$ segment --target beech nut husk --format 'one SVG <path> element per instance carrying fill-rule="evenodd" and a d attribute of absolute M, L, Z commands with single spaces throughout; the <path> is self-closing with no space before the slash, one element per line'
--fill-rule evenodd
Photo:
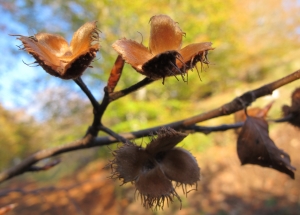
<path fill-rule="evenodd" d="M 196 160 L 190 152 L 182 148 L 175 146 L 184 139 L 187 135 L 169 128 L 162 128 L 157 133 L 156 137 L 152 136 L 152 140 L 145 148 L 129 143 L 125 144 L 113 152 L 114 158 L 111 162 L 112 172 L 111 177 L 121 179 L 123 183 L 132 182 L 137 190 L 142 202 L 143 206 L 147 208 L 163 208 L 165 202 L 172 202 L 175 196 L 180 202 L 181 200 L 175 189 L 178 186 L 183 186 L 185 193 L 187 185 L 195 186 L 200 179 L 200 168 L 199 168 Z"/>

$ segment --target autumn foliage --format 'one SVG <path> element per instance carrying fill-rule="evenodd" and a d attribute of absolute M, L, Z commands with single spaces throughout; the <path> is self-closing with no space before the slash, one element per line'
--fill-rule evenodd
<path fill-rule="evenodd" d="M 155 15 L 150 18 L 150 32 L 149 47 L 130 39 L 120 38 L 111 45 L 118 55 L 105 87 L 103 102 L 98 102 L 81 79 L 84 72 L 91 64 L 100 48 L 99 37 L 99 32 L 96 22 L 88 22 L 78 29 L 74 34 L 70 44 L 61 36 L 47 33 L 39 33 L 33 36 L 17 36 L 23 45 L 21 49 L 29 53 L 46 72 L 62 79 L 73 79 L 90 100 L 94 110 L 94 116 L 93 121 L 83 138 L 63 148 L 55 149 L 46 156 L 50 157 L 57 154 L 98 145 L 106 145 L 116 142 L 123 144 L 111 153 L 113 157 L 109 163 L 112 173 L 111 178 L 121 180 L 123 184 L 129 182 L 133 184 L 144 207 L 153 209 L 162 208 L 175 200 L 182 201 L 176 190 L 177 187 L 182 187 L 186 195 L 188 191 L 187 186 L 192 186 L 196 188 L 200 180 L 200 168 L 191 151 L 175 146 L 184 140 L 186 136 L 198 131 L 206 132 L 200 129 L 210 129 L 198 126 L 197 123 L 220 116 L 235 113 L 236 123 L 224 129 L 242 128 L 237 133 L 237 153 L 242 165 L 253 164 L 273 169 L 286 174 L 293 179 L 296 168 L 292 166 L 290 156 L 285 152 L 277 147 L 269 135 L 269 125 L 268 112 L 272 106 L 273 102 L 262 108 L 246 108 L 257 98 L 268 94 L 280 86 L 271 84 L 246 93 L 230 102 L 210 112 L 172 123 L 132 133 L 126 136 L 117 133 L 104 125 L 101 119 L 110 103 L 157 80 L 162 80 L 163 85 L 166 78 L 173 77 L 180 81 L 188 82 L 188 76 L 189 70 L 196 69 L 199 75 L 197 64 L 201 66 L 209 64 L 208 55 L 214 49 L 211 42 L 192 43 L 182 48 L 182 39 L 185 33 L 173 19 L 166 15 Z M 32 156 L 25 162 L 24 167 L 20 165 L 0 176 L 3 181 L 27 171 L 37 171 L 46 170 L 59 164 L 59 161 L 40 167 L 35 166 L 37 156 Z M 292 95 L 292 105 L 282 107 L 286 121 L 300 128 L 300 92 L 298 88 Z M 136 71 L 135 75 L 143 75 L 143 80 L 125 89 L 115 92 L 115 88 L 121 78 L 123 67 L 126 62 Z M 150 135 L 151 140 L 145 147 L 137 145 L 130 140 Z M 111 137 L 100 139 L 98 135 L 99 130 L 106 133 Z M 213 129 L 222 131 L 225 127 Z M 290 82 L 297 79 L 290 78 Z"/>

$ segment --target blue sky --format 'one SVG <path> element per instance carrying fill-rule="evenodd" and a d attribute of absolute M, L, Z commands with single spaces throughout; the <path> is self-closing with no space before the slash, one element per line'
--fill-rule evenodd
<path fill-rule="evenodd" d="M 23 88 L 22 93 L 19 94 L 15 91 L 18 86 L 20 82 L 23 82 L 25 78 L 29 82 L 34 79 L 37 75 L 38 71 L 25 65 L 20 58 L 21 57 L 17 57 L 16 61 L 18 62 L 12 67 L 12 70 L 8 71 L 4 71 L 1 76 L 0 83 L 1 88 L 0 91 L 1 96 L 0 99 L 1 104 L 6 108 L 13 109 L 17 108 L 20 106 L 25 106 L 28 104 L 28 100 L 26 99 L 26 95 L 30 94 L 30 93 L 29 89 L 24 89 Z"/>
<path fill-rule="evenodd" d="M 31 63 L 35 60 L 25 52 L 16 47 L 22 43 L 14 36 L 10 36 L 10 34 L 14 34 L 28 36 L 33 35 L 39 31 L 39 29 L 33 29 L 19 23 L 12 14 L 8 13 L 3 2 L 4 7 L 0 7 L 0 12 L 1 16 L 0 23 L 0 46 L 2 63 L 0 65 L 0 102 L 5 108 L 12 109 L 29 106 L 28 105 L 32 100 L 32 94 L 35 90 L 35 84 L 38 79 L 49 76 L 45 74 L 45 73 L 41 67 L 30 67 L 24 64 L 24 62 Z M 41 17 L 34 14 L 36 18 L 45 18 L 50 16 L 46 8 L 43 8 L 43 13 L 39 13 L 44 17 Z M 51 28 L 54 32 L 60 27 L 62 23 L 55 28 L 53 28 L 53 22 Z M 22 4 L 23 0 L 17 3 Z M 51 80 L 51 82 L 56 82 L 56 80 Z M 44 27 L 47 28 L 46 24 Z"/>
<path fill-rule="evenodd" d="M 27 34 L 25 28 L 12 20 L 10 15 L 6 13 L 2 13 L 0 21 L 1 32 L 0 43 L 0 47 L 2 58 L 2 64 L 0 64 L 0 101 L 3 106 L 7 108 L 16 108 L 22 104 L 26 105 L 26 100 L 21 96 L 19 95 L 27 92 L 26 88 L 22 93 L 16 94 L 15 90 L 18 86 L 20 82 L 27 80 L 29 81 L 38 75 L 38 70 L 35 68 L 31 68 L 25 65 L 22 61 L 29 62 L 33 60 L 32 58 L 23 54 L 19 53 L 17 45 L 20 45 L 20 41 L 16 40 L 16 37 L 11 36 L 8 34 Z"/>

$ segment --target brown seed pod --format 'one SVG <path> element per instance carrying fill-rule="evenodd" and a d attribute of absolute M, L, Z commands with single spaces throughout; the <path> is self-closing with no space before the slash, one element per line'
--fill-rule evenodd
<path fill-rule="evenodd" d="M 113 173 L 112 178 L 117 178 L 123 180 L 123 183 L 131 182 L 136 180 L 138 176 L 142 173 L 144 167 L 149 159 L 149 156 L 142 147 L 137 146 L 133 144 L 124 144 L 124 145 L 115 151 L 114 150 L 113 154 L 115 158 L 112 162 L 113 167 L 112 165 Z"/>
<path fill-rule="evenodd" d="M 258 107 L 248 108 L 247 109 L 246 113 L 245 110 L 241 110 L 234 113 L 234 119 L 235 123 L 241 122 L 245 122 L 247 118 L 247 116 L 251 116 L 260 118 L 265 119 L 274 102 L 272 101 L 264 107 L 262 108 Z M 235 128 L 235 133 L 238 135 L 241 131 L 242 128 L 237 128 L 236 130 Z"/>
<path fill-rule="evenodd" d="M 172 181 L 168 179 L 158 166 L 156 165 L 153 169 L 149 169 L 139 176 L 135 182 L 135 185 L 138 192 L 141 197 L 142 203 L 144 207 L 149 208 L 163 208 L 164 204 L 164 201 L 172 201 L 172 200 L 175 195 L 178 199 L 178 196 L 172 184 Z"/>
<path fill-rule="evenodd" d="M 296 110 L 299 110 L 300 108 L 300 88 L 296 88 L 292 94 L 292 108 Z"/>
<path fill-rule="evenodd" d="M 149 48 L 145 47 L 144 45 L 131 40 L 128 40 L 124 38 L 116 41 L 112 46 L 123 58 L 130 65 L 138 72 L 154 80 L 171 76 L 181 75 L 183 79 L 188 69 L 193 69 L 198 61 L 205 64 L 209 64 L 207 57 L 208 51 L 213 49 L 210 42 L 199 43 L 191 44 L 181 49 L 182 41 L 182 36 L 186 34 L 180 29 L 179 25 L 168 16 L 166 15 L 155 15 L 150 20 L 150 31 Z"/>
<path fill-rule="evenodd" d="M 130 182 L 134 183 L 137 191 L 141 198 L 143 206 L 147 208 L 162 208 L 165 202 L 171 202 L 175 196 L 180 202 L 181 200 L 176 192 L 172 182 L 174 182 L 178 185 L 195 185 L 200 179 L 200 169 L 195 158 L 193 157 L 191 153 L 181 148 L 173 148 L 186 137 L 186 134 L 174 130 L 170 128 L 162 128 L 157 133 L 157 137 L 153 137 L 151 142 L 144 148 L 131 144 L 125 144 L 114 152 L 114 160 L 111 161 L 112 173 L 112 178 L 117 178 L 123 180 L 123 183 Z"/>
<path fill-rule="evenodd" d="M 161 160 L 161 166 L 163 171 L 167 177 L 168 178 L 181 184 L 185 184 L 192 185 L 196 184 L 200 179 L 200 168 L 199 168 L 196 160 L 191 153 L 186 150 L 182 148 L 174 148 L 173 150 L 167 151 Z"/>
<path fill-rule="evenodd" d="M 146 147 L 146 151 L 153 156 L 154 156 L 160 152 L 171 150 L 173 148 L 187 136 L 188 135 L 180 132 L 178 132 L 171 128 L 166 128 L 164 127 L 159 130 L 158 131 L 156 136 L 152 136 L 152 140 L 151 141 Z"/>
<path fill-rule="evenodd" d="M 169 16 L 165 15 L 161 14 L 163 15 L 158 15 L 150 17 L 150 32 L 149 47 L 149 51 L 154 55 L 162 53 L 169 50 L 178 50 L 181 48 L 182 42 L 182 36 L 186 34 L 181 30 L 177 22 L 173 21 Z"/>
<path fill-rule="evenodd" d="M 286 117 L 287 118 L 289 123 L 299 128 L 300 128 L 300 88 L 296 88 L 294 92 L 293 92 L 291 97 L 292 101 L 292 102 L 291 106 L 286 105 L 282 106 L 282 110 L 284 117 Z"/>
<path fill-rule="evenodd" d="M 33 36 L 25 37 L 27 36 L 17 35 L 19 40 L 23 43 L 23 47 L 21 49 L 26 51 L 36 59 L 36 63 L 40 65 L 45 71 L 54 76 L 64 79 L 74 79 L 82 75 L 82 74 L 90 64 L 95 57 L 96 53 L 99 49 L 99 33 L 95 22 L 88 22 L 79 28 L 74 34 L 70 44 L 62 37 L 58 35 L 46 33 L 39 33 Z"/>
<path fill-rule="evenodd" d="M 237 144 L 237 153 L 242 165 L 249 164 L 253 164 L 275 169 L 288 175 L 294 180 L 294 171 L 297 169 L 291 165 L 291 160 L 289 155 L 285 152 L 277 147 L 269 135 L 268 123 L 265 119 L 261 118 L 254 117 L 248 116 L 246 120 L 238 137 Z"/>

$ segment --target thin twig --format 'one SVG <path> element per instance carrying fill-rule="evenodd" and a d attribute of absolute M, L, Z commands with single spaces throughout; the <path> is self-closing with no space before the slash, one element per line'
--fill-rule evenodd
<path fill-rule="evenodd" d="M 131 142 L 127 140 L 127 139 L 116 133 L 107 127 L 102 125 L 99 127 L 99 130 L 101 130 L 115 138 L 117 140 L 123 143 L 129 143 Z"/>
<path fill-rule="evenodd" d="M 56 159 L 56 160 L 51 161 L 46 164 L 47 165 L 41 166 L 33 166 L 29 167 L 27 171 L 38 172 L 36 171 L 41 171 L 50 170 L 48 169 L 52 168 L 60 163 L 61 161 L 60 159 Z"/>
<path fill-rule="evenodd" d="M 87 96 L 91 102 L 92 106 L 93 104 L 94 109 L 98 110 L 99 108 L 99 104 L 98 102 L 90 91 L 81 78 L 81 77 L 76 78 L 78 79 L 74 79 L 75 82 Z"/>
<path fill-rule="evenodd" d="M 101 123 L 102 117 L 107 108 L 110 103 L 108 88 L 109 87 L 105 87 L 104 90 L 104 96 L 102 101 L 98 110 L 99 117 L 99 121 L 101 125 Z"/>
<path fill-rule="evenodd" d="M 128 88 L 124 89 L 120 91 L 115 92 L 110 94 L 110 102 L 116 100 L 129 94 L 149 84 L 155 81 L 151 79 L 146 77 L 147 78 L 145 78 L 141 81 L 135 84 Z"/>
<path fill-rule="evenodd" d="M 289 122 L 292 118 L 293 120 L 294 115 L 292 114 L 290 114 L 286 116 L 278 119 L 270 119 L 269 121 L 275 122 L 278 123 L 285 122 Z"/>
<path fill-rule="evenodd" d="M 225 130 L 236 129 L 242 127 L 244 124 L 244 122 L 237 122 L 239 123 L 231 124 L 225 124 L 217 126 L 208 127 L 204 126 L 200 126 L 194 125 L 186 127 L 187 130 L 191 130 L 195 132 L 200 132 L 206 134 L 208 134 L 212 132 L 227 131 Z"/>
<path fill-rule="evenodd" d="M 101 112 L 102 108 L 100 106 L 99 102 L 98 102 L 80 77 L 76 78 L 78 79 L 74 79 L 75 82 L 87 96 L 89 99 L 93 107 L 93 112 L 94 116 L 92 126 L 88 129 L 87 133 L 89 133 L 93 135 L 93 136 L 97 136 L 98 132 L 97 128 L 100 124 L 100 119 L 105 111 Z"/>

